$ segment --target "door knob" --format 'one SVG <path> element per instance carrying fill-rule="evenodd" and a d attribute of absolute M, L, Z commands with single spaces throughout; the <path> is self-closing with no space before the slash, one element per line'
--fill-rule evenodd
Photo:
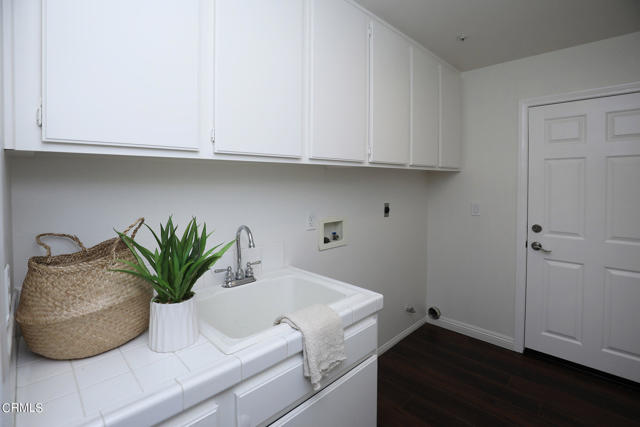
<path fill-rule="evenodd" d="M 544 253 L 550 253 L 553 251 L 545 249 L 540 242 L 532 242 L 531 244 L 531 248 L 536 251 L 540 251 Z"/>

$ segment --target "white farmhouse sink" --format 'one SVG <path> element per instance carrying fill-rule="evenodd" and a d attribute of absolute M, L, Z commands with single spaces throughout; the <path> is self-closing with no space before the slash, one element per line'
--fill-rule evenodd
<path fill-rule="evenodd" d="M 366 294 L 374 293 L 350 285 L 294 268 L 288 268 L 265 275 L 254 283 L 231 288 L 215 287 L 198 291 L 197 302 L 201 333 L 211 340 L 224 353 L 231 354 L 270 337 L 291 333 L 288 325 L 273 326 L 273 322 L 278 316 L 292 312 L 313 304 L 326 304 L 339 313 L 349 310 L 351 303 L 364 299 Z"/>

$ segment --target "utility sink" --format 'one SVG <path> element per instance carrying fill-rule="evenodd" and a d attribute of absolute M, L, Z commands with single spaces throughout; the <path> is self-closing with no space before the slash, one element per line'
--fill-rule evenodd
<path fill-rule="evenodd" d="M 232 288 L 225 288 L 218 286 L 198 291 L 196 299 L 201 333 L 212 341 L 224 354 L 231 354 L 256 343 L 266 340 L 274 336 L 282 336 L 292 331 L 288 325 L 273 325 L 274 321 L 278 316 L 292 312 L 314 304 L 327 304 L 340 314 L 345 312 L 350 314 L 350 304 L 363 299 L 372 292 L 341 282 L 295 268 L 290 267 L 285 269 L 267 274 L 252 283 Z"/>

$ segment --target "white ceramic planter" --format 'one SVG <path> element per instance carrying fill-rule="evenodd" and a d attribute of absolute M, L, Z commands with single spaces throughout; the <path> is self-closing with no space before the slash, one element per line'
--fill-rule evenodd
<path fill-rule="evenodd" d="M 172 352 L 186 347 L 196 342 L 199 335 L 196 303 L 195 302 L 195 295 L 188 300 L 173 304 L 161 304 L 152 301 L 150 309 L 149 342 L 150 349 L 156 352 Z"/>

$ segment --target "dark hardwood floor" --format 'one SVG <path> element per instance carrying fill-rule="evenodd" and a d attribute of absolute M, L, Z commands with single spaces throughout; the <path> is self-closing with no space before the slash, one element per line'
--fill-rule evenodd
<path fill-rule="evenodd" d="M 587 425 L 610 426 L 640 425 L 640 385 L 575 367 L 570 364 L 533 352 L 527 352 L 523 355 L 431 325 L 425 325 L 379 357 L 378 402 L 378 426 L 465 425 Z"/>

